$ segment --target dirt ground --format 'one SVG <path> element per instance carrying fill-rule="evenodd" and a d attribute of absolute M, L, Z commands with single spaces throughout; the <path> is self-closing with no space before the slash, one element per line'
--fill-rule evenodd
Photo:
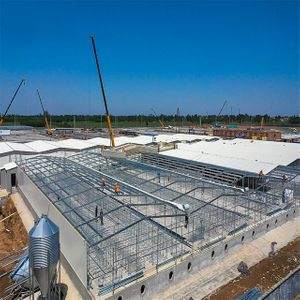
<path fill-rule="evenodd" d="M 4 200 L 3 203 L 2 209 L 4 216 L 0 214 L 0 259 L 26 246 L 28 246 L 29 242 L 28 232 L 26 230 L 18 213 L 16 213 L 12 216 L 5 220 L 1 222 L 4 218 L 10 215 L 16 211 L 13 201 L 9 198 L 8 200 Z M 11 284 L 10 277 L 9 275 L 0 279 L 0 297 L 7 295 L 4 291 L 5 288 Z M 4 268 L 1 267 L 1 265 L 10 259 L 0 262 L 0 275 L 12 269 L 16 264 L 16 263 L 11 264 Z"/>
<path fill-rule="evenodd" d="M 241 275 L 233 280 L 210 295 L 204 298 L 206 300 L 230 300 L 235 299 L 247 291 L 255 287 L 259 288 L 259 290 L 266 291 L 269 289 L 287 275 L 291 271 L 300 266 L 300 236 L 298 238 L 279 250 L 275 256 L 262 260 L 261 262 L 250 268 L 251 274 L 250 276 L 245 276 Z"/>

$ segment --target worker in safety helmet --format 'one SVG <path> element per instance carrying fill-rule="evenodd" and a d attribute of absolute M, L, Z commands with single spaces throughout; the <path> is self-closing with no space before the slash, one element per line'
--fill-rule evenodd
<path fill-rule="evenodd" d="M 283 179 L 284 181 L 287 180 L 287 176 L 285 175 L 283 175 Z"/>
<path fill-rule="evenodd" d="M 103 178 L 102 179 L 103 186 L 106 186 L 107 184 L 106 180 Z"/>
<path fill-rule="evenodd" d="M 115 183 L 115 192 L 118 193 L 120 192 L 120 189 L 117 183 Z"/>
<path fill-rule="evenodd" d="M 263 170 L 261 169 L 259 173 L 259 182 L 262 182 Z"/>

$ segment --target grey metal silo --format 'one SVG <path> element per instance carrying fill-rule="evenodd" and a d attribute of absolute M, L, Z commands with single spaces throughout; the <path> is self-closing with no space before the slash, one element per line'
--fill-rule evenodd
<path fill-rule="evenodd" d="M 29 235 L 29 261 L 35 277 L 39 284 L 41 292 L 41 296 L 45 298 L 48 296 L 50 285 L 53 281 L 57 264 L 59 260 L 59 227 L 50 220 L 47 215 L 43 214 L 39 220 L 35 221 L 35 226 L 30 230 Z"/>

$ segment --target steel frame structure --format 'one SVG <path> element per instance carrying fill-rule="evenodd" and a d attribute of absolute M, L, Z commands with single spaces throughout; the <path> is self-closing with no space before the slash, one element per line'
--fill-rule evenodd
<path fill-rule="evenodd" d="M 90 280 L 100 281 L 106 287 L 143 270 L 155 268 L 165 261 L 184 254 L 188 251 L 201 251 L 202 247 L 227 235 L 246 223 L 249 225 L 264 221 L 271 212 L 279 208 L 281 195 L 277 189 L 279 178 L 271 175 L 263 178 L 257 188 L 245 192 L 243 186 L 236 186 L 236 182 L 250 174 L 206 166 L 205 178 L 199 178 L 199 164 L 187 164 L 188 170 L 173 158 L 163 158 L 159 155 L 149 161 L 141 153 L 128 159 L 105 158 L 97 151 L 84 151 L 66 158 L 50 156 L 37 156 L 17 163 L 62 214 L 77 230 L 88 243 L 88 272 Z M 299 194 L 299 186 L 296 179 L 299 178 L 299 171 L 293 170 L 297 174 L 284 184 L 294 191 L 294 196 Z M 179 206 L 188 204 L 190 208 L 188 212 L 184 212 Z M 101 217 L 95 215 L 96 207 L 104 212 Z M 115 193 L 115 182 L 120 186 L 120 193 Z M 108 186 L 103 186 L 102 177 L 106 180 Z M 297 200 L 290 198 L 290 204 Z M 232 173 L 232 181 L 228 180 Z"/>

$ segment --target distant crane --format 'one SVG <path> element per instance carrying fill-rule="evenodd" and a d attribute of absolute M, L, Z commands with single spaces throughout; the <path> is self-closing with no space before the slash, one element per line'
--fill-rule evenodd
<path fill-rule="evenodd" d="M 226 99 L 218 115 L 217 116 L 215 121 L 217 122 L 217 118 L 219 117 L 227 102 L 227 101 Z M 215 126 L 212 126 L 208 134 L 208 137 L 210 135 L 214 127 Z"/>
<path fill-rule="evenodd" d="M 4 120 L 4 119 L 8 112 L 18 92 L 23 82 L 24 82 L 24 86 L 25 84 L 25 79 L 22 79 L 22 80 L 15 93 L 6 111 L 2 117 L 1 116 L 0 124 L 0 128 L 2 124 Z"/>
<path fill-rule="evenodd" d="M 264 117 L 262 117 L 261 121 L 260 130 L 262 130 L 263 129 Z"/>
<path fill-rule="evenodd" d="M 165 127 L 162 121 L 159 119 L 159 121 L 163 128 L 165 128 Z M 151 109 L 154 113 L 156 117 L 158 117 L 156 113 L 152 107 Z"/>
<path fill-rule="evenodd" d="M 113 147 L 115 147 L 115 143 L 113 134 L 112 129 L 111 121 L 110 120 L 110 115 L 109 115 L 107 103 L 104 88 L 102 78 L 98 61 L 95 44 L 94 41 L 93 35 L 90 35 L 90 36 L 92 40 L 93 47 L 96 61 L 99 77 L 102 90 L 103 98 L 105 106 L 106 111 L 106 115 L 108 124 L 109 130 L 112 146 Z"/>
<path fill-rule="evenodd" d="M 39 97 L 42 108 L 44 115 L 45 120 L 47 128 L 48 129 L 47 132 L 48 135 L 52 135 L 52 132 L 51 132 L 49 124 L 47 118 L 46 112 L 45 112 L 43 104 L 39 91 L 37 89 L 37 93 Z"/>

